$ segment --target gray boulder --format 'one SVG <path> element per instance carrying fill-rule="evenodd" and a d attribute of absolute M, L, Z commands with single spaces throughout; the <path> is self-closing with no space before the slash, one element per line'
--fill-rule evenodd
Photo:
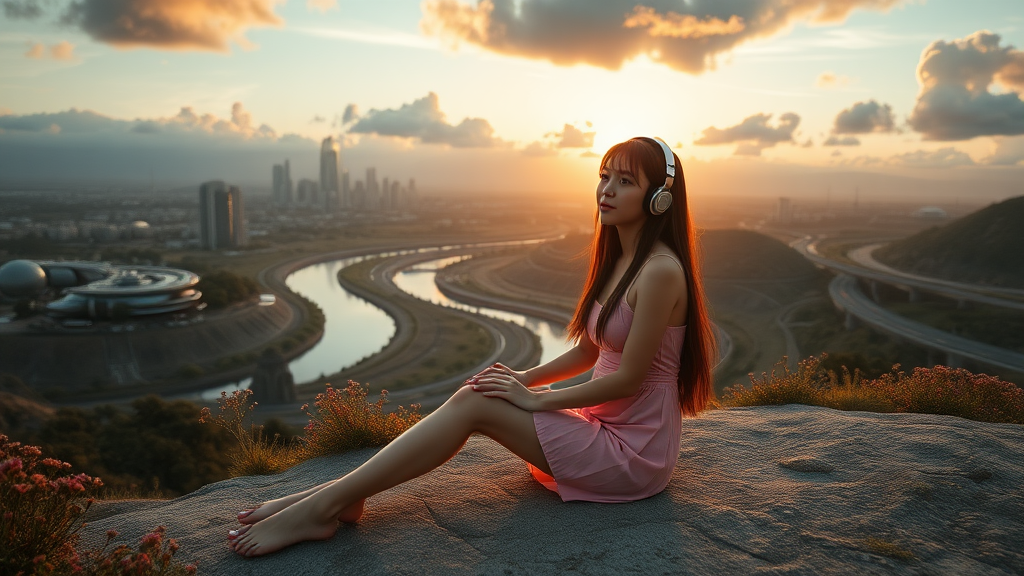
<path fill-rule="evenodd" d="M 107 528 L 121 531 L 117 542 L 133 542 L 159 524 L 182 545 L 177 558 L 198 563 L 200 574 L 249 575 L 392 574 L 495 575 L 574 574 L 950 574 L 1024 574 L 1024 426 L 989 424 L 945 416 L 848 412 L 798 405 L 711 410 L 698 419 L 684 420 L 682 450 L 673 480 L 663 494 L 628 504 L 565 503 L 532 479 L 522 462 L 488 438 L 474 437 L 454 459 L 433 472 L 368 500 L 366 513 L 358 525 L 343 525 L 331 541 L 300 544 L 266 557 L 244 560 L 226 546 L 226 531 L 236 526 L 235 512 L 249 505 L 297 491 L 346 473 L 374 454 L 369 450 L 311 460 L 275 476 L 236 478 L 212 484 L 176 500 L 105 502 L 90 510 L 90 523 L 83 532 L 86 544 L 101 544 Z"/>

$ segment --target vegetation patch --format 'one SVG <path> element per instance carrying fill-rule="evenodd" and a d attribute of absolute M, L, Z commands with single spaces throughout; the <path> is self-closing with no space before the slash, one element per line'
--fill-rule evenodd
<path fill-rule="evenodd" d="M 44 456 L 41 448 L 10 441 L 6 435 L 0 434 L 0 509 L 0 573 L 22 575 L 79 574 L 101 576 L 126 574 L 151 575 L 159 574 L 178 576 L 196 573 L 196 566 L 182 564 L 173 558 L 179 546 L 173 539 L 164 540 L 165 530 L 161 525 L 141 539 L 137 550 L 123 544 L 108 551 L 109 544 L 119 535 L 115 530 L 108 531 L 106 543 L 99 550 L 81 550 L 79 530 L 84 526 L 80 519 L 94 502 L 93 494 L 104 485 L 101 479 L 70 471 L 72 464 Z"/>
<path fill-rule="evenodd" d="M 722 400 L 724 406 L 780 405 L 793 403 L 828 407 L 833 409 L 879 412 L 905 412 L 950 415 L 979 421 L 1024 424 L 1024 390 L 1013 384 L 985 374 L 974 374 L 965 369 L 942 366 L 931 368 L 916 368 L 909 374 L 894 366 L 892 371 L 872 380 L 863 379 L 859 371 L 850 372 L 844 365 L 840 376 L 823 366 L 824 355 L 802 360 L 794 371 L 789 368 L 785 358 L 769 373 L 762 373 L 760 378 L 750 374 L 751 388 L 740 385 L 727 388 Z"/>

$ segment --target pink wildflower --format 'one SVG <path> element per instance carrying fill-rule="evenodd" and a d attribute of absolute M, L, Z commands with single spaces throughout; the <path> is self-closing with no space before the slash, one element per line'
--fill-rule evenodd
<path fill-rule="evenodd" d="M 27 484 L 17 484 L 12 487 L 17 491 L 22 494 L 27 493 L 31 488 L 31 486 Z"/>

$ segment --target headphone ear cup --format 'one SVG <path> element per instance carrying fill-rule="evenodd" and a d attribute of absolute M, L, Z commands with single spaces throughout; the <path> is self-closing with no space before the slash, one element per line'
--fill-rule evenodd
<path fill-rule="evenodd" d="M 668 210 L 672 203 L 672 196 L 670 190 L 663 186 L 659 186 L 650 192 L 645 199 L 645 204 L 649 213 L 653 215 L 660 215 Z"/>

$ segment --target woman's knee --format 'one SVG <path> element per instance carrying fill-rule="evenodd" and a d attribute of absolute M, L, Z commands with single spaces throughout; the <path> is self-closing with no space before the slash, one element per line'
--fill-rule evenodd
<path fill-rule="evenodd" d="M 475 429 L 479 423 L 484 422 L 488 419 L 488 413 L 492 412 L 496 407 L 496 403 L 506 402 L 498 398 L 484 396 L 481 392 L 473 390 L 471 386 L 463 386 L 452 395 L 446 404 L 450 404 L 454 407 L 462 409 L 467 419 Z"/>

